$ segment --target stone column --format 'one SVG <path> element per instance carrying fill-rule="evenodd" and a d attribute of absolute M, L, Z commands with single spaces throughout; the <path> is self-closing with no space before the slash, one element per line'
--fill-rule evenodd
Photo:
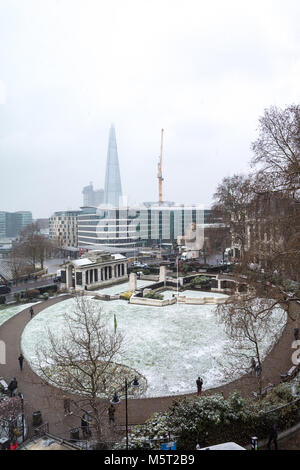
<path fill-rule="evenodd" d="M 68 265 L 70 266 L 67 266 L 66 271 L 66 287 L 67 289 L 72 288 L 72 266 Z"/>
<path fill-rule="evenodd" d="M 136 273 L 130 273 L 129 278 L 129 291 L 136 291 L 137 285 L 137 277 Z"/>
<path fill-rule="evenodd" d="M 160 282 L 164 282 L 164 285 L 166 285 L 166 266 L 160 266 L 159 281 Z"/>

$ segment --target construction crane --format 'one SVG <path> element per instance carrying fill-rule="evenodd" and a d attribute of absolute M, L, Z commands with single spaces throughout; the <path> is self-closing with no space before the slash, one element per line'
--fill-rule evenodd
<path fill-rule="evenodd" d="M 162 194 L 162 183 L 163 179 L 162 174 L 162 160 L 163 142 L 163 134 L 164 130 L 162 128 L 161 133 L 161 139 L 160 154 L 158 166 L 158 176 L 157 174 L 158 179 L 158 183 L 159 187 L 158 186 L 159 192 L 159 203 L 160 205 L 163 201 Z"/>

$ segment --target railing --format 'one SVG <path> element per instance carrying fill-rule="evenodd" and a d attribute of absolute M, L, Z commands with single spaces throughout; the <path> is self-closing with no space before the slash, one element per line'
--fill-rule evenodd
<path fill-rule="evenodd" d="M 49 424 L 50 423 L 46 422 L 41 425 L 37 427 L 34 428 L 33 431 L 35 437 L 41 437 L 47 433 L 49 433 Z"/>

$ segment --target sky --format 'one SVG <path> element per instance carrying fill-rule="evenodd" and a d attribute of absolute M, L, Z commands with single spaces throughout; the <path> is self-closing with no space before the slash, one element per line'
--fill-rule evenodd
<path fill-rule="evenodd" d="M 157 164 L 159 159 L 161 129 L 164 128 L 163 163 L 163 200 L 211 205 L 215 189 L 225 176 L 248 172 L 251 158 L 251 143 L 257 138 L 258 120 L 266 108 L 274 105 L 284 107 L 300 101 L 300 2 L 296 0 L 253 0 L 249 2 L 238 0 L 184 0 L 108 0 L 0 0 L 0 211 L 31 210 L 34 218 L 49 217 L 54 211 L 80 208 L 83 203 L 82 189 L 92 181 L 95 189 L 104 188 L 109 127 L 115 124 L 123 192 L 131 203 L 158 200 Z"/>

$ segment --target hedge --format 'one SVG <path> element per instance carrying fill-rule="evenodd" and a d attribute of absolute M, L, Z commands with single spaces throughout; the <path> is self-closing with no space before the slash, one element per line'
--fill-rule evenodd
<path fill-rule="evenodd" d="M 133 428 L 129 437 L 130 449 L 148 449 L 152 440 L 152 448 L 159 449 L 161 440 L 170 439 L 170 435 L 175 436 L 178 450 L 194 450 L 197 443 L 202 447 L 227 442 L 235 442 L 243 446 L 251 443 L 251 437 L 255 435 L 260 439 L 268 437 L 271 422 L 276 422 L 279 432 L 289 428 L 300 420 L 300 395 L 296 403 L 289 383 L 284 383 L 274 388 L 264 399 L 257 401 L 242 398 L 239 392 L 234 392 L 227 400 L 220 394 L 206 395 L 199 397 L 192 397 L 175 400 L 170 408 L 164 413 L 156 413 L 144 425 Z M 126 442 L 122 441 L 115 446 L 119 449 L 123 448 Z M 300 393 L 300 388 L 297 384 L 297 393 Z"/>

